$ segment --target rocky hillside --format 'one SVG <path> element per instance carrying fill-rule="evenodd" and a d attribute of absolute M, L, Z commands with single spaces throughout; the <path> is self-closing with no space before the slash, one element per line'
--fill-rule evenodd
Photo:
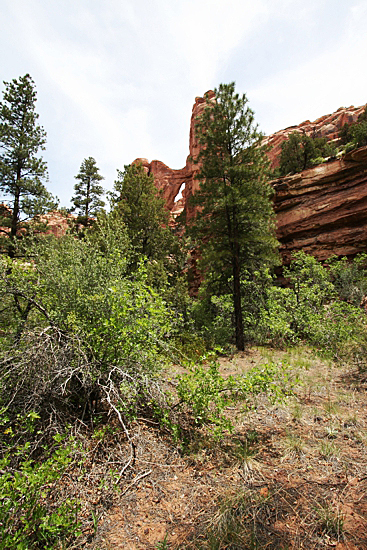
<path fill-rule="evenodd" d="M 274 204 L 277 217 L 277 236 L 280 242 L 283 260 L 287 263 L 293 251 L 303 249 L 322 260 L 333 254 L 342 255 L 352 255 L 367 249 L 367 146 L 349 153 L 342 158 L 312 168 L 295 175 L 281 178 L 271 182 L 275 190 Z M 155 160 L 151 162 L 144 158 L 134 160 L 142 163 L 147 172 L 154 175 L 157 188 L 162 190 L 167 206 L 174 218 L 185 209 L 189 220 L 194 213 L 187 200 L 198 189 L 198 182 L 195 177 L 199 167 L 191 160 L 197 158 L 199 146 L 195 138 L 194 124 L 196 118 L 205 107 L 205 98 L 197 97 L 193 106 L 190 126 L 189 153 L 185 167 L 179 170 L 173 170 L 162 162 Z M 294 130 L 318 137 L 325 137 L 329 140 L 337 139 L 339 130 L 345 124 L 355 122 L 366 107 L 341 107 L 334 113 L 320 117 L 314 122 L 306 121 L 298 125 L 287 128 L 267 137 L 264 142 L 270 146 L 269 157 L 273 167 L 277 166 L 282 143 Z M 175 202 L 181 189 L 183 197 Z"/>

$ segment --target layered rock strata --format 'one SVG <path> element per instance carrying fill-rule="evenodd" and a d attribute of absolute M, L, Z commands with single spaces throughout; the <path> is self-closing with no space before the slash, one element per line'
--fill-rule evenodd
<path fill-rule="evenodd" d="M 275 191 L 274 204 L 277 221 L 277 237 L 281 244 L 280 252 L 285 263 L 289 262 L 292 252 L 302 249 L 323 261 L 332 255 L 343 256 L 352 256 L 367 249 L 367 147 L 363 147 L 349 153 L 339 160 L 335 160 L 312 168 L 295 175 L 281 178 L 272 182 Z"/>

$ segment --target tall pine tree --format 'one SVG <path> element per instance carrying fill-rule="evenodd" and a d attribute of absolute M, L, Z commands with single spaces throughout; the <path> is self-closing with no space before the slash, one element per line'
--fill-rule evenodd
<path fill-rule="evenodd" d="M 8 211 L 3 210 L 5 216 L 0 220 L 0 224 L 7 229 L 2 230 L 9 236 L 7 243 L 8 252 L 11 257 L 15 255 L 15 240 L 25 219 L 42 214 L 57 207 L 57 202 L 47 190 L 43 182 L 48 178 L 46 164 L 38 154 L 39 150 L 45 150 L 46 133 L 42 127 L 37 124 L 38 115 L 35 111 L 36 96 L 35 85 L 30 75 L 26 74 L 18 80 L 14 79 L 10 82 L 4 82 L 3 100 L 0 104 L 0 188 L 3 195 L 3 200 L 10 206 Z"/>
<path fill-rule="evenodd" d="M 222 84 L 216 89 L 214 98 L 206 97 L 207 105 L 197 122 L 196 131 L 201 148 L 198 158 L 200 169 L 198 176 L 200 187 L 193 197 L 193 201 L 199 208 L 196 216 L 192 222 L 191 233 L 196 240 L 202 255 L 203 273 L 213 275 L 225 285 L 230 285 L 233 297 L 233 305 L 235 324 L 235 339 L 237 348 L 243 351 L 245 343 L 243 323 L 241 279 L 245 270 L 253 272 L 257 269 L 277 264 L 277 242 L 274 235 L 274 215 L 271 197 L 272 191 L 267 178 L 268 163 L 261 142 L 262 137 L 254 122 L 254 113 L 247 105 L 248 101 L 245 95 L 241 97 L 235 93 L 234 82 L 226 85 Z"/>
<path fill-rule="evenodd" d="M 79 181 L 74 185 L 75 194 L 72 200 L 74 206 L 74 210 L 77 210 L 80 217 L 84 220 L 85 224 L 89 223 L 87 218 L 95 216 L 104 207 L 105 203 L 100 197 L 104 194 L 104 188 L 98 183 L 105 178 L 100 174 L 94 157 L 89 157 L 82 162 L 79 172 L 75 178 Z"/>

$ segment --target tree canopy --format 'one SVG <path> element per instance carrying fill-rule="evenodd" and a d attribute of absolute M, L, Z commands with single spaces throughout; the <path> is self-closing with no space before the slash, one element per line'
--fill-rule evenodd
<path fill-rule="evenodd" d="M 328 143 L 326 138 L 312 137 L 296 131 L 290 134 L 287 140 L 282 143 L 282 147 L 280 159 L 279 172 L 281 176 L 298 173 L 304 170 L 322 162 L 324 157 L 332 156 L 335 152 L 335 147 Z"/>
<path fill-rule="evenodd" d="M 114 186 L 113 202 L 117 213 L 122 219 L 126 227 L 131 243 L 139 257 L 144 256 L 152 260 L 159 260 L 168 255 L 174 239 L 169 226 L 169 214 L 164 205 L 164 200 L 155 185 L 153 176 L 147 174 L 141 164 L 125 165 L 124 171 L 118 170 L 118 176 Z"/>
<path fill-rule="evenodd" d="M 245 95 L 239 96 L 235 91 L 234 83 L 220 85 L 213 99 L 206 97 L 206 106 L 196 125 L 196 130 L 201 149 L 198 159 L 200 188 L 193 198 L 193 202 L 199 207 L 198 212 L 192 223 L 191 232 L 199 246 L 202 257 L 202 268 L 206 277 L 213 275 L 219 285 L 231 285 L 235 323 L 236 345 L 238 349 L 244 349 L 244 341 L 241 280 L 246 270 L 252 272 L 262 267 L 273 265 L 277 260 L 276 248 L 277 244 L 274 234 L 274 216 L 271 198 L 272 190 L 268 183 L 268 163 L 263 149 L 261 145 L 262 135 L 254 121 L 254 113 L 247 105 L 248 101 Z"/>
<path fill-rule="evenodd" d="M 46 133 L 42 127 L 37 124 L 38 115 L 35 111 L 36 96 L 35 85 L 30 75 L 26 74 L 18 80 L 14 79 L 10 82 L 4 82 L 3 100 L 0 104 L 0 188 L 10 209 L 8 215 L 2 219 L 1 224 L 10 229 L 5 231 L 10 237 L 8 249 L 10 255 L 14 255 L 14 241 L 17 235 L 22 220 L 42 214 L 57 207 L 57 202 L 47 190 L 43 182 L 48 179 L 46 164 L 38 154 L 40 150 L 45 150 Z"/>

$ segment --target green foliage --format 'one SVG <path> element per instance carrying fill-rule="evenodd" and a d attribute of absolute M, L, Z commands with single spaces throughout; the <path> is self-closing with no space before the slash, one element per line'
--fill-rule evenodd
<path fill-rule="evenodd" d="M 365 325 L 365 314 L 360 305 L 365 295 L 367 281 L 365 269 L 366 261 L 365 255 L 358 256 L 352 263 L 345 258 L 340 259 L 332 258 L 328 262 L 330 267 L 324 267 L 314 258 L 300 251 L 294 257 L 289 267 L 283 270 L 290 284 L 289 288 L 268 287 L 265 303 L 261 309 L 257 337 L 259 343 L 271 342 L 273 344 L 282 346 L 304 340 L 321 350 L 331 358 L 355 362 L 361 370 L 366 368 L 365 353 L 367 346 L 367 333 Z"/>
<path fill-rule="evenodd" d="M 137 256 L 145 256 L 149 259 L 161 259 L 167 252 L 172 235 L 168 229 L 168 213 L 164 208 L 164 201 L 154 184 L 154 177 L 147 174 L 141 164 L 126 165 L 123 172 L 118 169 L 118 177 L 114 185 L 113 204 L 116 209 L 116 213 L 126 226 L 129 238 Z"/>
<path fill-rule="evenodd" d="M 90 216 L 96 216 L 99 211 L 104 207 L 105 203 L 100 198 L 104 193 L 103 187 L 98 183 L 104 179 L 100 174 L 94 158 L 90 157 L 82 161 L 78 175 L 74 178 L 80 181 L 74 185 L 75 194 L 71 200 L 74 205 L 74 210 L 78 210 L 79 215 L 86 225 Z"/>
<path fill-rule="evenodd" d="M 188 407 L 195 423 L 200 426 L 207 424 L 213 425 L 217 428 L 214 432 L 219 436 L 225 429 L 232 431 L 233 426 L 223 413 L 226 408 L 232 401 L 231 394 L 234 389 L 234 381 L 233 377 L 225 378 L 219 373 L 219 365 L 215 361 L 211 361 L 208 366 L 204 365 L 195 366 L 189 368 L 188 373 L 180 377 L 177 388 L 177 395 L 181 403 Z"/>
<path fill-rule="evenodd" d="M 196 427 L 206 427 L 217 438 L 221 438 L 225 431 L 232 432 L 233 428 L 232 422 L 226 415 L 226 409 L 240 401 L 243 405 L 245 410 L 256 407 L 256 397 L 264 393 L 272 403 L 284 401 L 285 397 L 291 394 L 295 383 L 288 365 L 269 363 L 253 369 L 242 375 L 225 377 L 219 373 L 219 364 L 211 354 L 207 357 L 203 356 L 201 364 L 189 365 L 185 374 L 178 376 L 176 391 L 177 402 L 171 406 L 171 412 L 180 413 L 179 419 L 170 416 L 167 411 L 165 416 L 159 411 L 161 421 L 179 438 L 181 434 L 182 417 L 188 416 Z"/>
<path fill-rule="evenodd" d="M 186 255 L 181 244 L 169 225 L 169 214 L 164 207 L 164 200 L 154 184 L 154 177 L 147 174 L 141 164 L 125 166 L 124 172 L 118 171 L 118 178 L 115 182 L 114 191 L 111 195 L 112 201 L 112 211 L 110 215 L 116 225 L 124 225 L 131 244 L 129 259 L 129 270 L 134 271 L 144 256 L 148 283 L 161 292 L 167 301 L 172 304 L 178 313 L 185 313 L 188 303 L 188 295 L 183 271 Z"/>
<path fill-rule="evenodd" d="M 332 144 L 328 143 L 326 138 L 313 138 L 305 134 L 294 131 L 290 134 L 287 140 L 282 143 L 282 149 L 280 158 L 279 175 L 284 176 L 300 172 L 314 165 L 324 161 L 326 157 L 334 156 L 336 152 L 335 148 Z"/>
<path fill-rule="evenodd" d="M 16 549 L 39 548 L 45 549 L 58 548 L 61 542 L 70 542 L 74 537 L 79 535 L 79 524 L 77 516 L 78 506 L 76 502 L 71 500 L 62 500 L 57 497 L 57 483 L 72 460 L 73 444 L 66 446 L 59 445 L 62 439 L 58 436 L 54 436 L 58 443 L 58 447 L 49 457 L 41 462 L 35 461 L 31 456 L 29 443 L 18 447 L 16 452 L 18 463 L 14 468 L 14 460 L 11 454 L 7 453 L 0 461 L 1 476 L 0 481 L 0 548 L 7 549 Z"/>
<path fill-rule="evenodd" d="M 329 271 L 334 288 L 340 300 L 348 302 L 356 306 L 360 305 L 364 297 L 367 293 L 367 254 L 360 254 L 355 257 L 353 261 L 349 261 L 346 257 L 339 259 L 336 257 L 332 257 L 327 260 L 327 264 L 329 265 Z"/>
<path fill-rule="evenodd" d="M 264 150 L 261 146 L 262 135 L 258 132 L 253 113 L 247 106 L 247 99 L 245 95 L 241 97 L 234 91 L 234 83 L 226 85 L 221 85 L 216 89 L 214 98 L 206 97 L 206 106 L 196 125 L 196 134 L 202 148 L 197 160 L 200 166 L 198 177 L 200 181 L 200 187 L 193 197 L 193 203 L 198 206 L 199 215 L 192 219 L 190 233 L 200 250 L 202 258 L 200 267 L 208 282 L 217 288 L 211 292 L 217 295 L 223 294 L 223 289 L 229 289 L 233 297 L 233 306 L 237 349 L 244 349 L 244 334 L 241 301 L 242 297 L 240 281 L 244 270 L 252 272 L 260 267 L 273 265 L 276 261 L 276 240 L 274 236 L 274 216 L 271 199 L 272 191 L 267 182 L 268 176 L 268 166 Z"/>
<path fill-rule="evenodd" d="M 341 142 L 345 147 L 347 151 L 360 147 L 367 145 L 367 105 L 364 111 L 358 118 L 356 122 L 349 125 L 345 124 L 340 131 L 339 135 Z"/>
<path fill-rule="evenodd" d="M 281 347 L 287 344 L 293 344 L 299 341 L 299 336 L 294 328 L 292 312 L 296 310 L 296 299 L 293 290 L 289 288 L 283 288 L 272 286 L 267 290 L 265 304 L 261 312 L 258 328 L 257 337 L 255 341 L 260 344 L 269 343 L 276 346 Z"/>
<path fill-rule="evenodd" d="M 14 240 L 21 226 L 21 219 L 37 216 L 57 207 L 57 203 L 44 186 L 43 181 L 47 179 L 47 172 L 46 163 L 38 156 L 38 151 L 45 149 L 46 134 L 43 128 L 37 124 L 38 115 L 35 111 L 36 95 L 35 86 L 30 74 L 10 82 L 4 82 L 3 102 L 0 103 L 0 189 L 9 203 L 10 211 L 1 220 L 0 226 L 7 227 L 11 238 L 8 242 L 9 255 L 14 256 Z"/>
<path fill-rule="evenodd" d="M 9 274 L 4 273 L 4 293 L 14 292 L 20 300 L 30 300 L 33 305 L 32 314 L 28 320 L 29 325 L 55 326 L 67 334 L 76 336 L 82 341 L 86 354 L 103 369 L 111 365 L 127 366 L 139 365 L 140 371 L 153 372 L 160 363 L 159 356 L 164 346 L 164 336 L 170 332 L 171 328 L 169 311 L 160 295 L 147 284 L 147 273 L 143 263 L 139 265 L 132 278 L 126 272 L 128 249 L 128 241 L 124 232 L 117 236 L 104 237 L 102 232 L 109 230 L 99 225 L 101 232 L 97 237 L 98 228 L 94 231 L 93 236 L 80 240 L 67 236 L 57 239 L 48 239 L 35 244 L 28 252 L 32 257 L 32 266 L 23 268 L 22 263 Z M 92 244 L 96 239 L 103 241 L 104 252 Z M 23 321 L 20 317 L 16 329 L 20 329 Z"/>
<path fill-rule="evenodd" d="M 230 294 L 214 295 L 208 290 L 205 281 L 200 287 L 198 299 L 193 301 L 190 312 L 192 318 L 196 329 L 203 338 L 208 348 L 213 348 L 217 345 L 230 352 L 234 344 L 233 325 L 233 296 Z"/>

